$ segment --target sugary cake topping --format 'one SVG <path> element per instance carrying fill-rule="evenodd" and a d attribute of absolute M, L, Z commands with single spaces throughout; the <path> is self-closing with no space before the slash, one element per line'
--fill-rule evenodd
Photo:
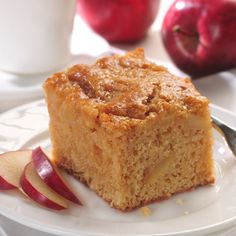
<path fill-rule="evenodd" d="M 63 81 L 63 86 L 59 87 L 66 90 L 70 87 L 73 93 L 79 93 L 80 98 L 86 100 L 96 106 L 99 111 L 109 114 L 139 119 L 144 119 L 151 112 L 159 112 L 163 103 L 174 103 L 178 104 L 183 108 L 190 109 L 193 103 L 195 108 L 198 100 L 207 100 L 198 93 L 188 78 L 178 78 L 168 72 L 166 68 L 158 66 L 151 62 L 145 60 L 143 49 L 138 49 L 123 56 L 118 55 L 110 56 L 100 59 L 93 66 L 81 65 L 77 65 L 67 70 L 59 83 Z M 75 94 L 76 98 L 79 95 Z"/>

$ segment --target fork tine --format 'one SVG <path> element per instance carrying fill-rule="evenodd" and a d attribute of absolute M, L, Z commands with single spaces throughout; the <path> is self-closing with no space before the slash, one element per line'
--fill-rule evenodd
<path fill-rule="evenodd" d="M 236 130 L 230 127 L 223 122 L 217 118 L 213 116 L 211 116 L 212 120 L 213 127 L 223 136 L 226 142 L 230 148 L 235 157 L 236 155 Z"/>

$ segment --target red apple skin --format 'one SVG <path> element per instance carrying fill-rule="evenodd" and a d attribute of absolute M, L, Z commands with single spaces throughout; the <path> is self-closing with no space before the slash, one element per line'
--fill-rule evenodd
<path fill-rule="evenodd" d="M 128 43 L 140 40 L 145 37 L 148 29 L 151 25 L 156 17 L 159 6 L 160 0 L 78 0 L 77 9 L 78 12 L 82 17 L 91 27 L 95 32 L 102 36 L 110 42 L 123 43 Z"/>
<path fill-rule="evenodd" d="M 17 187 L 9 183 L 3 178 L 0 176 L 0 190 L 8 190 L 17 189 Z"/>
<path fill-rule="evenodd" d="M 81 201 L 77 198 L 73 192 L 69 189 L 58 173 L 55 169 L 51 161 L 50 160 L 41 148 L 42 147 L 38 147 L 32 151 L 32 159 L 35 167 L 38 174 L 44 182 L 56 192 L 65 198 L 79 205 L 82 205 Z"/>
<path fill-rule="evenodd" d="M 20 182 L 22 190 L 27 194 L 29 198 L 30 198 L 39 204 L 45 207 L 55 210 L 63 210 L 67 208 L 51 200 L 37 190 L 31 183 L 28 179 L 26 174 L 27 168 L 33 168 L 35 167 L 31 164 L 33 163 L 31 161 L 30 163 L 26 165 L 23 172 L 21 176 Z"/>
<path fill-rule="evenodd" d="M 164 44 L 166 49 L 173 61 L 181 70 L 194 77 L 199 77 L 220 71 L 236 67 L 236 48 L 235 44 L 236 40 L 236 1 L 232 0 L 176 0 L 167 12 L 163 22 L 161 33 Z"/>

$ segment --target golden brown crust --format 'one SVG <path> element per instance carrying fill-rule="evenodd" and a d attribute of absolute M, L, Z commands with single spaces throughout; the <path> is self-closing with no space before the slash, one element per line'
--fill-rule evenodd
<path fill-rule="evenodd" d="M 82 104 L 86 103 L 98 110 L 99 113 L 103 113 L 111 115 L 140 119 L 144 119 L 152 112 L 158 113 L 162 110 L 164 106 L 175 104 L 182 110 L 197 112 L 196 105 L 199 109 L 207 103 L 207 99 L 199 94 L 194 87 L 189 78 L 179 78 L 169 73 L 167 69 L 161 66 L 158 66 L 144 58 L 144 53 L 142 49 L 136 49 L 134 52 L 130 52 L 123 56 L 114 55 L 99 59 L 93 66 L 81 65 L 76 65 L 66 70 L 66 72 L 58 73 L 49 78 L 43 86 L 47 89 L 52 89 L 56 90 L 58 94 L 65 96 L 71 102 L 75 101 Z"/>

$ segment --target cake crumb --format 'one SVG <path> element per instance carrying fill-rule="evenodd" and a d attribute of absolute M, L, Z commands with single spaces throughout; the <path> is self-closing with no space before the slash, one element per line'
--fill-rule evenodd
<path fill-rule="evenodd" d="M 184 214 L 185 215 L 189 215 L 189 211 L 185 211 Z"/>
<path fill-rule="evenodd" d="M 179 205 L 183 205 L 184 202 L 183 199 L 179 198 L 176 200 L 176 204 Z"/>
<path fill-rule="evenodd" d="M 151 209 L 148 207 L 141 207 L 140 210 L 143 216 L 150 216 L 151 214 Z"/>

